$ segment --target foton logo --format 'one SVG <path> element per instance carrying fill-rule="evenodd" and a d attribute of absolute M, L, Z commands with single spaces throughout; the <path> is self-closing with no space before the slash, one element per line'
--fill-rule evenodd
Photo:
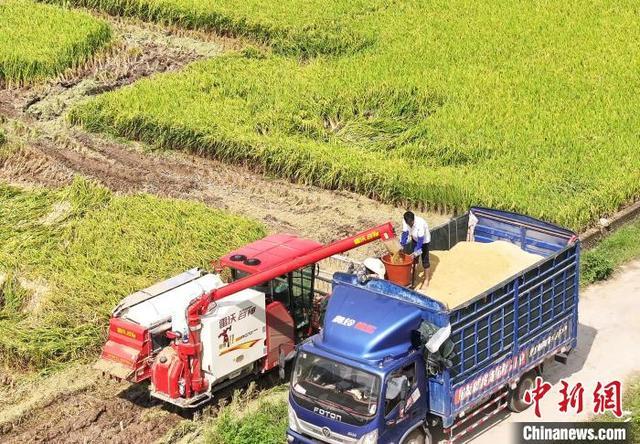
<path fill-rule="evenodd" d="M 341 415 L 328 411 L 318 407 L 314 407 L 314 412 L 318 414 L 329 418 L 338 421 L 342 421 L 342 419 Z"/>

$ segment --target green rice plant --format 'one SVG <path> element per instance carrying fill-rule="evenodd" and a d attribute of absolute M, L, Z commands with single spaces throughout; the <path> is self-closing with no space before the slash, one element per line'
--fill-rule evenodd
<path fill-rule="evenodd" d="M 225 35 L 249 37 L 260 43 L 271 45 L 274 50 L 281 54 L 311 56 L 322 54 L 347 54 L 359 51 L 373 42 L 372 32 L 354 32 L 348 28 L 348 23 L 363 14 L 380 7 L 385 3 L 381 0 L 356 0 L 341 2 L 333 2 L 330 8 L 321 0 L 284 0 L 267 3 L 257 0 L 250 0 L 239 2 L 235 0 L 219 0 L 215 2 L 204 0 L 42 0 L 53 4 L 69 4 L 101 10 L 113 15 L 131 16 L 168 25 L 175 25 L 187 28 L 213 31 Z"/>
<path fill-rule="evenodd" d="M 70 119 L 95 131 L 104 131 L 174 149 L 185 149 L 241 164 L 304 183 L 351 190 L 382 200 L 414 206 L 463 211 L 472 203 L 523 212 L 578 229 L 640 197 L 640 145 L 639 126 L 640 84 L 633 68 L 640 60 L 640 51 L 633 42 L 640 37 L 635 2 L 606 0 L 592 3 L 501 0 L 490 5 L 469 0 L 416 0 L 364 7 L 356 17 L 338 21 L 349 36 L 368 35 L 373 39 L 364 49 L 337 57 L 322 56 L 307 60 L 268 53 L 259 58 L 237 53 L 194 64 L 180 72 L 160 75 L 103 95 L 72 110 Z M 223 12 L 241 21 L 296 26 L 302 16 L 306 23 L 318 23 L 351 2 L 318 3 L 289 0 L 281 11 L 274 0 L 257 7 L 237 5 L 233 12 Z M 175 5 L 195 9 L 196 0 L 137 0 L 135 5 L 168 15 Z M 109 0 L 121 10 L 130 1 Z M 295 39 L 287 34 L 288 44 L 295 45 Z M 163 21 L 157 15 L 144 18 Z M 143 15 L 138 8 L 132 14 Z"/>
<path fill-rule="evenodd" d="M 4 145 L 2 144 L 6 143 L 6 135 L 3 129 L 1 127 L 0 129 L 0 145 Z"/>
<path fill-rule="evenodd" d="M 286 394 L 286 384 L 257 394 L 252 386 L 244 393 L 237 391 L 230 404 L 222 407 L 216 417 L 205 425 L 204 441 L 209 444 L 277 444 L 282 443 L 286 432 L 288 420 Z"/>
<path fill-rule="evenodd" d="M 111 30 L 106 22 L 96 19 L 85 13 L 67 10 L 59 7 L 39 4 L 26 0 L 9 0 L 0 3 L 0 82 L 21 84 L 38 81 L 58 75 L 66 69 L 75 67 L 84 62 L 111 39 Z"/>
<path fill-rule="evenodd" d="M 586 285 L 601 280 L 607 279 L 622 265 L 636 258 L 640 257 L 640 220 L 636 220 L 623 227 L 618 229 L 603 239 L 595 247 L 583 252 L 581 260 L 581 284 Z"/>
<path fill-rule="evenodd" d="M 19 313 L 23 308 L 27 296 L 27 292 L 21 285 L 16 275 L 12 273 L 8 273 L 3 275 L 0 281 L 0 311 L 4 314 L 9 315 Z"/>
<path fill-rule="evenodd" d="M 122 196 L 113 194 L 104 188 L 86 180 L 76 179 L 71 186 L 59 190 L 45 189 L 26 190 L 0 184 L 0 273 L 9 276 L 4 285 L 5 303 L 0 308 L 0 361 L 8 365 L 41 368 L 64 362 L 94 356 L 104 338 L 110 310 L 127 294 L 195 266 L 207 267 L 209 261 L 238 246 L 262 236 L 265 230 L 255 222 L 192 202 L 159 198 L 144 194 Z"/>

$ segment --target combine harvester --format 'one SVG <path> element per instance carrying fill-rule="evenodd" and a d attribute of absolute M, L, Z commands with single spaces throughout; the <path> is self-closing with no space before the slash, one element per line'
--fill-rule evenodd
<path fill-rule="evenodd" d="M 289 235 L 272 235 L 245 246 L 223 257 L 218 264 L 217 273 L 206 273 L 199 269 L 193 269 L 126 297 L 113 311 L 106 343 L 96 368 L 111 376 L 136 383 L 151 379 L 150 390 L 152 396 L 181 407 L 192 408 L 206 403 L 216 391 L 243 379 L 279 368 L 282 376 L 287 358 L 293 357 L 295 344 L 315 333 L 318 327 L 314 310 L 314 300 L 320 292 L 316 291 L 317 262 L 379 239 L 387 240 L 395 236 L 390 222 L 348 238 L 326 245 Z M 219 273 L 224 267 L 230 270 L 231 282 L 225 285 Z"/>
<path fill-rule="evenodd" d="M 491 283 L 481 291 L 464 298 L 454 295 L 448 302 L 429 296 L 431 286 L 418 293 L 386 280 L 336 273 L 322 331 L 298 345 L 289 394 L 289 427 L 286 440 L 291 443 L 431 443 L 434 436 L 443 434 L 448 442 L 459 440 L 495 414 L 506 408 L 518 412 L 528 407 L 524 393 L 533 386 L 536 376 L 541 375 L 545 361 L 566 362 L 568 353 L 577 344 L 580 241 L 571 231 L 528 217 L 502 211 L 474 208 L 469 212 L 432 231 L 430 249 L 448 253 L 460 241 L 474 241 L 475 245 L 459 244 L 487 251 L 500 247 L 515 248 L 520 255 L 535 254 L 530 264 Z M 434 276 L 442 269 L 452 269 L 451 264 L 435 264 Z M 477 262 L 477 267 L 465 270 L 470 279 L 484 263 Z"/>

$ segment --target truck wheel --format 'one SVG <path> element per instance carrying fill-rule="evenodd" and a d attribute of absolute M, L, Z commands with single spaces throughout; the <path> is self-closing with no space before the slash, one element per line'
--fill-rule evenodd
<path fill-rule="evenodd" d="M 509 391 L 507 408 L 513 412 L 518 413 L 527 409 L 531 405 L 524 401 L 525 393 L 533 387 L 535 381 L 536 373 L 535 371 L 531 371 L 523 375 L 514 389 Z"/>
<path fill-rule="evenodd" d="M 419 426 L 415 430 L 410 433 L 404 441 L 403 444 L 431 444 L 432 441 L 430 433 Z"/>

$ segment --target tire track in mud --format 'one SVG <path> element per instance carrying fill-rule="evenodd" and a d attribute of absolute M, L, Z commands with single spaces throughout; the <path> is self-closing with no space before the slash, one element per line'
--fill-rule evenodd
<path fill-rule="evenodd" d="M 264 390 L 273 388 L 283 383 L 275 371 L 254 379 L 255 386 L 248 388 L 251 378 L 239 381 L 217 392 L 212 400 L 203 406 L 193 410 L 182 410 L 151 397 L 147 384 L 130 384 L 100 377 L 90 366 L 85 365 L 78 370 L 90 372 L 94 380 L 91 385 L 83 389 L 59 395 L 28 412 L 26 416 L 18 419 L 12 424 L 1 424 L 0 429 L 0 444 L 39 443 L 104 443 L 157 442 L 165 438 L 182 420 L 194 420 L 198 417 L 206 421 L 195 424 L 195 430 L 190 430 L 191 438 L 198 438 L 204 430 L 207 420 L 216 416 L 221 404 L 228 405 L 236 390 L 243 390 L 242 397 L 245 402 L 257 398 Z"/>
<path fill-rule="evenodd" d="M 400 221 L 402 209 L 377 202 L 350 192 L 327 190 L 266 177 L 239 166 L 231 166 L 215 160 L 177 152 L 144 152 L 75 128 L 69 130 L 66 149 L 62 149 L 57 145 L 46 139 L 35 140 L 30 146 L 33 156 L 32 165 L 48 165 L 48 175 L 60 178 L 62 183 L 68 181 L 75 172 L 96 179 L 111 189 L 122 192 L 147 192 L 163 196 L 201 201 L 213 206 L 260 220 L 273 231 L 286 231 L 314 238 L 324 242 L 348 235 L 391 219 Z M 444 221 L 447 217 L 439 215 L 429 215 L 433 224 Z M 30 178 L 38 181 L 45 171 L 35 171 Z"/>
<path fill-rule="evenodd" d="M 179 415 L 164 409 L 156 402 L 151 400 L 145 386 L 129 386 L 104 380 L 98 382 L 90 389 L 61 396 L 30 413 L 29 417 L 11 429 L 5 430 L 0 442 L 9 443 L 98 443 L 151 442 L 162 436 L 183 418 Z"/>

